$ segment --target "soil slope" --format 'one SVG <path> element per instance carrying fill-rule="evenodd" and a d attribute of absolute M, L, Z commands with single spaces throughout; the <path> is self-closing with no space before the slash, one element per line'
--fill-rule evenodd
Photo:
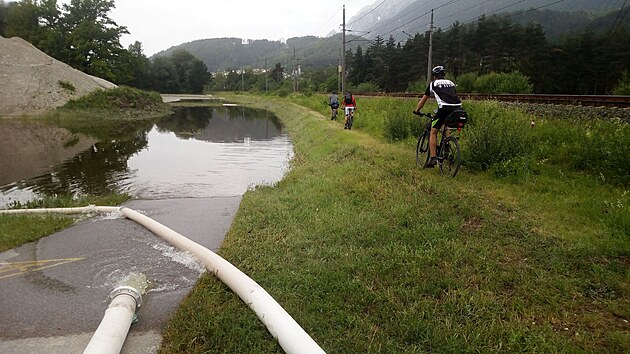
<path fill-rule="evenodd" d="M 23 39 L 16 37 L 8 39 L 0 36 L 0 116 L 19 115 L 30 115 L 44 112 L 53 108 L 64 105 L 68 100 L 80 97 L 95 90 L 117 87 L 113 83 L 81 72 L 47 55 Z"/>

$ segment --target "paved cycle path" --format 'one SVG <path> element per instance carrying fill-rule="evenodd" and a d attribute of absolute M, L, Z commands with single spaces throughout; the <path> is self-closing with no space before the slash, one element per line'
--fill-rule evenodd
<path fill-rule="evenodd" d="M 122 353 L 155 353 L 159 347 L 161 329 L 193 286 L 203 271 L 203 266 L 190 255 L 178 251 L 142 226 L 122 217 L 96 215 L 57 233 L 0 254 L 0 354 L 44 352 L 49 354 L 82 352 L 100 323 L 109 304 L 109 294 L 128 273 L 143 274 L 150 283 L 138 313 L 139 322 L 131 327 Z M 136 200 L 125 204 L 130 208 L 139 211 L 196 242 L 214 251 L 218 249 L 237 211 L 241 196 L 208 198 L 160 200 Z"/>

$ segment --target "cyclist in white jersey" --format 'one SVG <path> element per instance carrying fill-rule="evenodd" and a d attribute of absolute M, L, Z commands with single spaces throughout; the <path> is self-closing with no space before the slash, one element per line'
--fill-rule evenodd
<path fill-rule="evenodd" d="M 437 66 L 432 69 L 432 80 L 419 102 L 415 111 L 418 114 L 432 94 L 438 103 L 438 109 L 435 115 L 436 119 L 432 122 L 432 126 L 429 144 L 431 156 L 425 167 L 430 168 L 434 167 L 437 163 L 437 136 L 438 132 L 443 125 L 446 118 L 451 112 L 461 107 L 461 101 L 456 94 L 455 85 L 451 80 L 445 79 L 445 70 L 443 66 Z"/>

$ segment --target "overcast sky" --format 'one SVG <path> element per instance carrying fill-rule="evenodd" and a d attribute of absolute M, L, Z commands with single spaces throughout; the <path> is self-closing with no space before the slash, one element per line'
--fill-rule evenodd
<path fill-rule="evenodd" d="M 306 35 L 326 36 L 332 29 L 339 32 L 342 21 L 342 6 L 346 4 L 346 22 L 365 6 L 374 3 L 378 0 L 218 0 L 190 0 L 168 1 L 142 0 L 115 0 L 116 7 L 109 15 L 119 26 L 126 26 L 131 34 L 121 37 L 121 43 L 125 48 L 136 40 L 142 43 L 145 55 L 150 56 L 160 51 L 179 44 L 199 39 L 227 37 L 234 37 L 246 39 L 260 39 L 277 40 Z M 71 0 L 58 0 L 58 4 L 69 3 Z"/>

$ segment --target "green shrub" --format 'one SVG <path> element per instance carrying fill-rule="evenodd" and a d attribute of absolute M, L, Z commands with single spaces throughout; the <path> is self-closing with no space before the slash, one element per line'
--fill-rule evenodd
<path fill-rule="evenodd" d="M 529 78 L 517 71 L 510 73 L 506 73 L 500 74 L 500 82 L 498 87 L 499 93 L 524 94 L 531 94 L 533 91 L 533 85 L 529 82 Z"/>
<path fill-rule="evenodd" d="M 458 92 L 474 93 L 481 93 L 500 94 L 504 93 L 519 94 L 528 94 L 533 92 L 533 85 L 529 83 L 529 78 L 517 71 L 510 73 L 492 73 L 480 76 L 473 73 L 468 73 L 460 75 L 456 80 Z"/>
<path fill-rule="evenodd" d="M 465 107 L 472 119 L 465 129 L 462 140 L 463 146 L 462 155 L 467 166 L 472 169 L 481 170 L 487 170 L 491 167 L 522 156 L 528 154 L 532 144 L 528 117 L 520 111 L 506 109 L 495 102 L 488 102 Z"/>
<path fill-rule="evenodd" d="M 408 119 L 406 117 L 399 115 L 388 115 L 385 119 L 385 129 L 384 133 L 386 138 L 391 141 L 399 141 L 404 140 L 409 137 L 410 133 L 410 127 Z"/>
<path fill-rule="evenodd" d="M 475 86 L 476 81 L 478 77 L 476 73 L 467 73 L 461 75 L 457 77 L 455 82 L 457 86 L 457 91 L 464 93 L 472 93 L 477 92 Z"/>
<path fill-rule="evenodd" d="M 76 92 L 76 90 L 75 86 L 71 83 L 67 81 L 62 81 L 61 79 L 58 83 L 60 87 L 72 93 Z"/>
<path fill-rule="evenodd" d="M 358 85 L 354 91 L 357 92 L 377 92 L 381 91 L 380 87 L 377 84 L 370 82 L 366 83 L 362 83 Z"/>
<path fill-rule="evenodd" d="M 618 95 L 630 95 L 630 77 L 628 74 L 628 72 L 624 72 L 624 73 L 617 87 L 613 90 L 613 94 Z"/>
<path fill-rule="evenodd" d="M 418 80 L 410 83 L 407 87 L 406 92 L 410 92 L 423 93 L 425 92 L 427 85 L 427 84 L 426 80 Z"/>
<path fill-rule="evenodd" d="M 284 89 L 279 89 L 277 92 L 278 96 L 282 98 L 287 97 L 289 95 L 289 91 L 288 90 L 283 88 Z"/>
<path fill-rule="evenodd" d="M 158 93 L 139 90 L 134 88 L 121 86 L 116 88 L 105 90 L 97 90 L 77 99 L 71 100 L 61 109 L 70 110 L 92 110 L 115 111 L 142 110 L 149 110 L 163 106 L 162 98 Z"/>

